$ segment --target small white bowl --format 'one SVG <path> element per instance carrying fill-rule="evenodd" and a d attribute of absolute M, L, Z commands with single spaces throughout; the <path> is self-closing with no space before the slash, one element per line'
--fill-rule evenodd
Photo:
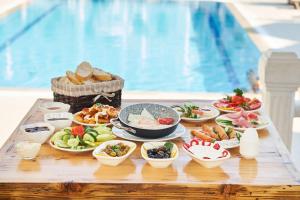
<path fill-rule="evenodd" d="M 31 142 L 38 143 L 42 144 L 46 142 L 48 139 L 53 133 L 55 129 L 51 124 L 43 122 L 37 122 L 39 123 L 35 123 L 23 125 L 19 128 L 26 139 L 27 140 Z M 48 127 L 49 130 L 45 131 L 29 132 L 26 131 L 26 128 L 32 128 L 34 127 Z"/>
<path fill-rule="evenodd" d="M 70 108 L 70 106 L 71 105 L 60 102 L 46 102 L 41 104 L 40 104 L 39 108 L 44 114 L 49 113 L 68 112 Z"/>
<path fill-rule="evenodd" d="M 150 149 L 157 148 L 162 146 L 167 142 L 145 142 L 141 147 L 141 154 L 142 156 L 152 167 L 157 168 L 165 168 L 169 166 L 172 162 L 178 158 L 178 146 L 177 148 L 176 144 L 172 143 L 173 145 L 171 155 L 175 155 L 173 157 L 169 158 L 161 158 L 163 159 L 157 158 L 149 158 L 147 154 L 147 150 Z"/>
<path fill-rule="evenodd" d="M 73 118 L 73 114 L 68 112 L 61 112 L 59 113 L 46 113 L 44 116 L 44 120 L 45 122 L 50 124 L 55 127 L 56 132 L 57 131 L 63 129 L 63 128 L 71 126 Z M 63 120 L 50 120 L 54 118 L 67 118 Z"/>
<path fill-rule="evenodd" d="M 18 155 L 20 155 L 22 159 L 28 160 L 36 158 L 40 150 L 41 146 L 41 144 L 39 143 L 33 143 L 26 141 L 22 142 L 20 142 L 16 144 L 16 148 Z"/>
<path fill-rule="evenodd" d="M 127 159 L 133 152 L 136 148 L 136 144 L 132 142 L 123 140 L 110 140 L 112 141 L 107 141 L 98 146 L 93 152 L 92 154 L 100 163 L 104 165 L 115 166 L 119 165 L 121 163 Z M 122 143 L 129 146 L 130 148 L 126 155 L 119 157 L 112 157 L 108 155 L 99 154 L 105 149 L 105 147 L 108 145 L 115 145 L 119 143 Z"/>
<path fill-rule="evenodd" d="M 230 152 L 227 150 L 223 148 L 217 143 L 204 142 L 200 140 L 196 139 L 194 139 L 189 143 L 191 144 L 184 144 L 183 149 L 192 159 L 203 166 L 207 168 L 212 168 L 220 166 L 224 161 L 230 158 Z M 219 145 L 219 148 L 215 149 L 214 145 Z"/>

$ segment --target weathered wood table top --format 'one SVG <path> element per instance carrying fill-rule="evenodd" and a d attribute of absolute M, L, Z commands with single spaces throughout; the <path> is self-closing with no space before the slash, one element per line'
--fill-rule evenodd
<path fill-rule="evenodd" d="M 296 199 L 300 198 L 300 184 L 295 175 L 295 170 L 272 124 L 267 130 L 259 131 L 260 143 L 260 151 L 257 159 L 247 160 L 240 157 L 239 148 L 230 149 L 232 157 L 217 168 L 207 169 L 193 161 L 181 149 L 182 143 L 190 138 L 189 129 L 185 136 L 174 140 L 180 149 L 179 157 L 171 166 L 165 169 L 154 169 L 140 155 L 140 142 L 134 153 L 123 163 L 116 167 L 112 167 L 100 165 L 92 156 L 91 152 L 78 154 L 65 152 L 53 149 L 49 144 L 43 144 L 37 160 L 21 160 L 16 153 L 15 144 L 22 140 L 18 126 L 0 151 L 0 198 L 13 197 L 45 197 L 54 198 L 61 197 L 68 198 L 73 197 L 78 198 L 99 197 L 127 197 L 131 199 L 135 197 L 144 198 L 190 198 L 205 199 L 213 197 L 217 199 L 230 198 L 280 198 L 285 199 L 289 198 Z M 44 116 L 38 109 L 39 103 L 50 100 L 39 99 L 25 117 L 20 124 L 42 121 Z M 153 102 L 168 105 L 184 102 L 172 100 L 156 101 L 150 100 Z M 145 100 L 124 100 L 122 106 L 135 103 L 148 102 Z M 201 125 L 201 123 L 192 124 L 182 123 L 188 129 Z M 195 101 L 206 105 L 209 102 Z"/>

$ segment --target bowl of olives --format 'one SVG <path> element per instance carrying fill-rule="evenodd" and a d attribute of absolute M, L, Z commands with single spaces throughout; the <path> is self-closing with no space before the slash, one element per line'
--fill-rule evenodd
<path fill-rule="evenodd" d="M 127 159 L 133 152 L 136 148 L 136 144 L 132 142 L 128 141 L 120 140 L 112 140 L 103 143 L 96 148 L 93 152 L 93 156 L 103 165 L 116 166 L 118 165 Z"/>
<path fill-rule="evenodd" d="M 141 150 L 141 154 L 142 156 L 152 167 L 157 168 L 165 168 L 169 166 L 172 162 L 178 158 L 178 148 L 175 143 L 169 142 L 147 142 L 142 145 Z"/>

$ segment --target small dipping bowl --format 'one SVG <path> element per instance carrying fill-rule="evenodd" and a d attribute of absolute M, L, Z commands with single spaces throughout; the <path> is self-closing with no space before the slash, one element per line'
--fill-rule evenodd
<path fill-rule="evenodd" d="M 165 168 L 172 164 L 172 162 L 178 158 L 178 148 L 176 144 L 172 143 L 173 145 L 173 147 L 171 153 L 171 158 L 149 158 L 147 152 L 147 150 L 155 148 L 158 148 L 164 145 L 167 142 L 145 142 L 141 147 L 141 154 L 142 156 L 152 167 L 157 168 Z"/>
<path fill-rule="evenodd" d="M 49 113 L 68 112 L 70 108 L 70 105 L 68 104 L 63 103 L 59 102 L 46 102 L 41 104 L 40 104 L 39 108 L 44 114 Z"/>
<path fill-rule="evenodd" d="M 132 142 L 123 140 L 110 140 L 112 141 L 107 141 L 98 146 L 93 152 L 92 154 L 101 164 L 111 166 L 116 166 L 120 164 L 124 161 L 133 153 L 136 148 L 136 144 Z M 112 157 L 103 152 L 107 145 L 115 145 L 119 143 L 122 143 L 130 147 L 130 150 L 125 155 L 118 157 Z"/>
<path fill-rule="evenodd" d="M 24 141 L 16 144 L 16 148 L 18 155 L 20 155 L 22 159 L 28 160 L 35 159 L 39 152 L 41 147 L 41 144 L 39 143 L 33 143 L 28 141 Z"/>
<path fill-rule="evenodd" d="M 63 128 L 71 126 L 73 118 L 73 114 L 68 112 L 61 112 L 59 113 L 46 113 L 44 116 L 44 120 L 45 122 L 50 124 L 55 127 L 55 131 L 57 131 L 63 129 Z"/>
<path fill-rule="evenodd" d="M 35 143 L 39 143 L 41 144 L 45 143 L 48 139 L 53 133 L 55 129 L 55 127 L 48 123 L 42 122 L 37 122 L 39 123 L 35 123 L 23 125 L 20 128 L 20 129 L 22 133 L 25 138 L 25 140 Z M 29 132 L 28 129 L 32 129 L 37 127 L 46 127 L 49 129 L 47 130 L 40 130 Z"/>

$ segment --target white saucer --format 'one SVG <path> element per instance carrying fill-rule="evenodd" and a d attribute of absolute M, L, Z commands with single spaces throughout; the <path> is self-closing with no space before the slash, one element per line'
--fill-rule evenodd
<path fill-rule="evenodd" d="M 128 140 L 142 142 L 148 142 L 165 141 L 174 139 L 182 136 L 186 133 L 186 129 L 183 125 L 179 124 L 178 125 L 174 132 L 167 136 L 160 138 L 155 139 L 145 138 L 137 137 L 130 134 L 124 130 L 113 127 L 112 132 L 118 137 Z"/>

